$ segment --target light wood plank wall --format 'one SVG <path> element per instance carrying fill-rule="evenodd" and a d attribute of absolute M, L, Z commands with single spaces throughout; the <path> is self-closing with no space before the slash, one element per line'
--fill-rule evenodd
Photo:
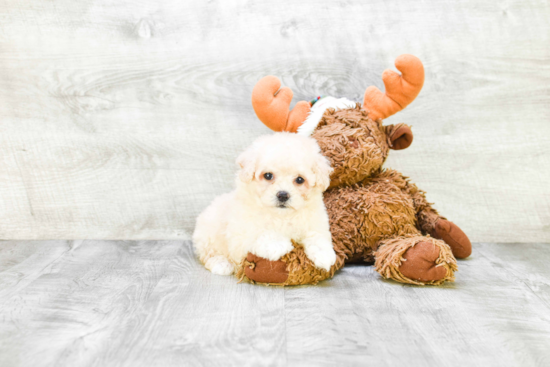
<path fill-rule="evenodd" d="M 270 132 L 256 118 L 250 104 L 250 91 L 258 78 L 274 73 L 295 91 L 295 100 L 312 98 L 319 94 L 343 96 L 360 101 L 365 88 L 373 84 L 382 88 L 381 74 L 400 53 L 413 53 L 422 59 L 427 70 L 425 88 L 412 106 L 387 121 L 411 123 L 416 138 L 409 149 L 392 153 L 386 165 L 402 171 L 428 193 L 428 197 L 443 214 L 460 225 L 475 242 L 550 242 L 550 2 L 525 0 L 484 2 L 472 1 L 295 1 L 261 2 L 239 1 L 85 1 L 63 0 L 50 1 L 6 0 L 0 2 L 0 238 L 19 239 L 87 238 L 108 239 L 189 238 L 197 215 L 215 196 L 232 188 L 235 170 L 234 159 L 256 136 Z"/>

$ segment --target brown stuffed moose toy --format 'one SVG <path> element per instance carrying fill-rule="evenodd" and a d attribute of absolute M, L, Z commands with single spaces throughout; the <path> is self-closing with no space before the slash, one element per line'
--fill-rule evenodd
<path fill-rule="evenodd" d="M 471 253 L 471 242 L 459 227 L 442 216 L 427 201 L 424 193 L 399 172 L 382 167 L 391 149 L 398 150 L 407 148 L 413 141 L 411 128 L 405 124 L 383 125 L 383 120 L 403 109 L 417 97 L 424 83 L 424 69 L 420 59 L 411 55 L 400 55 L 394 63 L 400 74 L 388 69 L 382 75 L 386 90 L 384 94 L 374 86 L 367 88 L 362 105 L 343 98 L 324 97 L 314 102 L 300 101 L 289 111 L 293 93 L 274 76 L 266 76 L 258 82 L 252 91 L 252 105 L 259 119 L 272 130 L 294 132 L 311 136 L 317 140 L 323 154 L 330 162 L 333 169 L 330 186 L 324 194 L 324 201 L 329 215 L 330 227 L 337 260 L 329 271 L 316 268 L 307 257 L 299 243 L 294 243 L 295 249 L 277 261 L 270 261 L 249 253 L 237 274 L 241 279 L 259 283 L 286 285 L 314 284 L 331 276 L 348 262 L 373 263 L 382 277 L 400 282 L 421 285 L 439 285 L 454 280 L 454 273 L 457 269 L 456 258 L 467 258 Z"/>

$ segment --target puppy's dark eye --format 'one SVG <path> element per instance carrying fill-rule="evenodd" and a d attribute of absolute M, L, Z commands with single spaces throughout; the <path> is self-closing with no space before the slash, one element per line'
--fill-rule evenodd
<path fill-rule="evenodd" d="M 273 179 L 273 174 L 268 172 L 269 173 L 266 173 L 263 175 L 266 180 L 268 180 L 268 181 Z"/>
<path fill-rule="evenodd" d="M 305 179 L 301 177 L 297 177 L 299 178 L 296 178 L 295 182 L 300 185 L 304 183 L 305 181 Z"/>

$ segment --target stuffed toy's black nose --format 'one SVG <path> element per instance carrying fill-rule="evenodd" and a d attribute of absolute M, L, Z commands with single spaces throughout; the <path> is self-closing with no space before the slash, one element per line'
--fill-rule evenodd
<path fill-rule="evenodd" d="M 284 202 L 283 203 L 289 200 L 290 196 L 288 192 L 284 191 L 279 191 L 276 195 L 276 196 L 280 202 Z"/>

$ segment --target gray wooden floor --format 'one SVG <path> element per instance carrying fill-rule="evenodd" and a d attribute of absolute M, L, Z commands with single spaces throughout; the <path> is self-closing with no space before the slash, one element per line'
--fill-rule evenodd
<path fill-rule="evenodd" d="M 268 287 L 237 283 L 235 278 L 211 275 L 194 259 L 189 242 L 177 241 L 0 241 L 0 366 L 67 366 L 274 365 L 331 365 L 422 366 L 426 365 L 447 366 L 549 366 L 550 359 L 550 244 L 476 244 L 472 259 L 461 261 L 456 283 L 439 288 L 407 286 L 382 280 L 372 267 L 358 266 L 346 268 L 333 279 L 316 286 L 288 288 Z"/>

